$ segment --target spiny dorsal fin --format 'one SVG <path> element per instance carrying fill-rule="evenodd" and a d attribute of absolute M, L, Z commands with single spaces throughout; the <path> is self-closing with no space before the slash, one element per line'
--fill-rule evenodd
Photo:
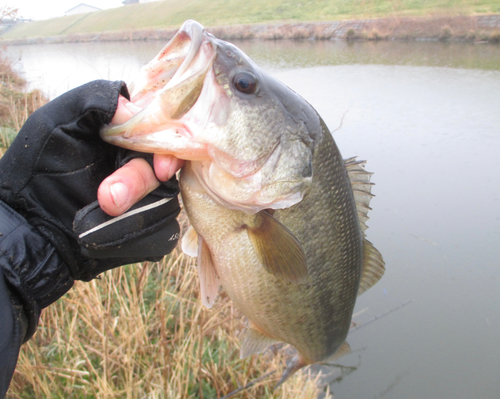
<path fill-rule="evenodd" d="M 220 285 L 220 281 L 215 268 L 209 248 L 201 236 L 199 236 L 198 253 L 198 258 L 197 262 L 200 285 L 200 293 L 202 302 L 207 308 L 211 308 L 216 299 Z"/>
<path fill-rule="evenodd" d="M 269 346 L 279 342 L 258 330 L 253 323 L 245 330 L 245 332 L 241 344 L 240 354 L 240 358 L 243 359 L 251 355 L 259 353 L 266 349 Z"/>
<path fill-rule="evenodd" d="M 364 240 L 364 259 L 362 267 L 360 284 L 358 292 L 358 296 L 363 293 L 378 282 L 381 278 L 385 271 L 384 262 L 382 256 L 372 243 L 365 239 Z"/>
<path fill-rule="evenodd" d="M 307 264 L 304 252 L 301 245 L 289 229 L 267 212 L 263 211 L 257 214 L 251 224 L 245 226 L 256 253 L 263 267 L 270 273 L 287 281 L 299 284 L 305 281 L 308 276 Z"/>
<path fill-rule="evenodd" d="M 182 237 L 181 246 L 183 253 L 191 257 L 196 257 L 198 254 L 198 234 L 191 225 Z"/>
<path fill-rule="evenodd" d="M 365 238 L 366 223 L 369 218 L 367 214 L 370 209 L 369 205 L 370 201 L 373 196 L 370 191 L 373 185 L 370 181 L 372 174 L 364 169 L 366 161 L 357 161 L 355 156 L 344 161 L 345 165 L 351 184 L 357 209 L 360 228 Z M 358 296 L 362 294 L 380 280 L 383 275 L 385 270 L 383 258 L 377 249 L 368 241 L 364 238 L 364 261 L 363 261 L 361 278 Z"/>
<path fill-rule="evenodd" d="M 366 223 L 369 218 L 367 215 L 369 210 L 372 210 L 369 206 L 370 201 L 373 196 L 371 193 L 371 187 L 374 185 L 370 181 L 372 173 L 366 171 L 364 168 L 366 161 L 357 161 L 355 156 L 354 157 L 344 160 L 349 179 L 350 179 L 355 201 L 361 230 L 364 237 L 367 227 Z"/>

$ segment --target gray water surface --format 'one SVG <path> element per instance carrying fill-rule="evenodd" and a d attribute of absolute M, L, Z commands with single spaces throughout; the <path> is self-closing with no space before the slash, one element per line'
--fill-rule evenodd
<path fill-rule="evenodd" d="M 353 352 L 338 361 L 339 367 L 325 369 L 333 380 L 331 386 L 336 398 L 500 398 L 500 50 L 499 46 L 431 43 L 341 43 L 308 42 L 250 42 L 236 43 L 258 63 L 307 99 L 320 113 L 332 131 L 341 126 L 333 135 L 344 157 L 356 156 L 368 160 L 367 169 L 373 172 L 374 195 L 367 236 L 385 257 L 387 273 L 379 283 L 358 299 L 354 320 L 361 328 L 351 332 L 348 340 Z M 13 46 L 6 49 L 32 84 L 54 96 L 87 81 L 99 78 L 132 80 L 141 65 L 150 60 L 164 45 L 158 42 L 133 42 L 22 46 Z"/>

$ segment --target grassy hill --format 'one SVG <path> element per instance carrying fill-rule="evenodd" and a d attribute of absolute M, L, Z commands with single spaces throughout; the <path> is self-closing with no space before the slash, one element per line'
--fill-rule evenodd
<path fill-rule="evenodd" d="M 255 24 L 282 21 L 292 22 L 313 21 L 331 21 L 345 19 L 354 19 L 377 18 L 392 16 L 464 15 L 500 13 L 500 1 L 496 0 L 315 0 L 209 0 L 167 0 L 165 1 L 132 5 L 91 13 L 20 24 L 1 36 L 6 39 L 16 39 L 114 31 L 126 31 L 146 29 L 172 28 L 177 27 L 186 19 L 194 19 L 206 26 L 220 26 L 240 24 Z"/>

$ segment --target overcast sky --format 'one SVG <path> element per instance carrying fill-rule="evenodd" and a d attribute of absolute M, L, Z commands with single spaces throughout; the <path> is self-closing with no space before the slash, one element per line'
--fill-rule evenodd
<path fill-rule="evenodd" d="M 19 16 L 25 18 L 29 18 L 37 20 L 63 16 L 65 11 L 70 9 L 81 3 L 83 3 L 103 9 L 112 8 L 122 6 L 122 0 L 86 0 L 82 1 L 74 0 L 0 0 L 0 6 L 8 6 L 16 8 L 19 8 Z"/>

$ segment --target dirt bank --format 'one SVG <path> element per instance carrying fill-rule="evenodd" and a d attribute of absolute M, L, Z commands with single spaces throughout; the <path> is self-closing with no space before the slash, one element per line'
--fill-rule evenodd
<path fill-rule="evenodd" d="M 426 40 L 483 42 L 500 43 L 500 15 L 482 15 L 478 16 L 437 16 L 413 18 L 394 17 L 381 19 L 355 20 L 309 23 L 293 23 L 285 22 L 273 24 L 243 25 L 212 27 L 206 28 L 217 37 L 227 40 L 240 40 L 251 39 L 274 40 L 290 39 L 297 40 Z M 159 40 L 169 40 L 175 33 L 177 29 L 157 29 L 114 32 L 104 32 L 97 34 L 84 34 L 10 40 L 3 40 L 2 43 L 6 45 L 48 43 L 90 42 L 97 41 Z"/>

